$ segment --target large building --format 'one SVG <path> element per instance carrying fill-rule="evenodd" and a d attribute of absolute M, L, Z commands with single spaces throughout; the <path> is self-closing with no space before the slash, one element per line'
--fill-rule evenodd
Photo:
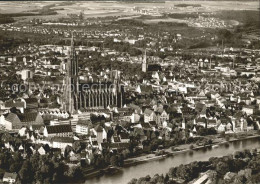
<path fill-rule="evenodd" d="M 24 126 L 25 127 L 29 127 L 31 125 L 44 125 L 44 123 L 43 119 L 39 113 L 28 113 L 20 114 L 22 113 L 17 114 L 13 113 L 9 113 L 5 119 L 5 128 L 8 130 L 18 131 L 20 129 Z"/>
<path fill-rule="evenodd" d="M 24 80 L 33 78 L 34 73 L 30 70 L 29 69 L 26 69 L 22 70 L 16 73 L 19 74 L 20 74 L 22 79 Z"/>
<path fill-rule="evenodd" d="M 110 105 L 115 105 L 122 108 L 124 101 L 124 90 L 122 85 L 120 85 L 120 76 L 118 73 L 112 72 L 111 79 L 113 80 L 102 82 L 98 81 L 96 82 L 80 81 L 78 73 L 79 70 L 78 65 L 78 60 L 77 55 L 75 51 L 74 42 L 73 36 L 72 36 L 68 62 L 67 61 L 66 68 L 66 72 L 67 74 L 65 80 L 64 102 L 63 103 L 64 110 L 73 113 L 77 113 L 78 109 L 101 108 L 106 108 Z"/>
<path fill-rule="evenodd" d="M 74 106 L 75 102 L 77 105 L 77 101 L 75 101 L 79 98 L 73 98 L 78 96 L 79 92 L 78 86 L 79 86 L 78 67 L 78 59 L 75 51 L 73 34 L 72 32 L 71 45 L 69 53 L 69 57 L 68 61 L 66 65 L 66 70 L 65 85 L 64 98 L 63 96 L 64 103 L 63 103 L 65 111 L 72 113 L 75 111 L 73 110 L 77 110 Z"/>
<path fill-rule="evenodd" d="M 73 136 L 73 132 L 71 126 L 72 125 L 57 125 L 53 126 L 45 126 L 44 129 L 44 136 L 47 137 L 71 137 Z"/>
<path fill-rule="evenodd" d="M 146 73 L 147 72 L 152 73 L 150 72 L 155 72 L 162 71 L 161 65 L 159 64 L 151 64 L 151 63 L 149 64 L 147 56 L 146 50 L 146 48 L 143 56 L 142 65 L 142 72 Z"/>

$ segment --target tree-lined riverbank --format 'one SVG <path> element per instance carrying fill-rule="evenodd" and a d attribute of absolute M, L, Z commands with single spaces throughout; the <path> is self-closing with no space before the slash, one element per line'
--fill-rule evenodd
<path fill-rule="evenodd" d="M 164 159 L 160 159 L 156 160 L 150 159 L 150 161 L 140 161 L 141 164 L 136 163 L 128 165 L 121 169 L 121 172 L 115 173 L 114 175 L 106 174 L 100 177 L 88 179 L 86 182 L 89 183 L 102 183 L 107 184 L 112 183 L 117 184 L 125 183 L 129 182 L 132 178 L 139 178 L 148 175 L 160 174 L 164 174 L 168 172 L 171 167 L 180 165 L 181 164 L 186 164 L 190 163 L 194 161 L 207 161 L 211 157 L 219 157 L 234 153 L 236 151 L 240 151 L 246 149 L 260 148 L 260 140 L 258 136 L 252 136 L 250 137 L 244 138 L 241 140 L 230 140 L 230 142 L 227 146 L 224 141 L 220 143 L 219 142 L 217 147 L 209 147 L 205 148 L 201 147 L 196 147 L 192 152 L 189 150 L 182 150 L 175 152 L 174 156 L 170 156 Z"/>

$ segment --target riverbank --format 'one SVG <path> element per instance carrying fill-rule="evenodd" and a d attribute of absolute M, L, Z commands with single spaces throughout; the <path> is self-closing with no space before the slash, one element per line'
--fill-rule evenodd
<path fill-rule="evenodd" d="M 230 142 L 238 141 L 242 140 L 255 138 L 260 137 L 260 135 L 252 135 L 248 136 L 240 138 L 232 138 L 229 140 L 228 141 L 223 138 L 218 139 L 215 139 L 213 143 L 209 145 L 205 145 L 199 146 L 192 144 L 184 144 L 174 148 L 179 150 L 172 150 L 172 148 L 165 149 L 166 154 L 157 156 L 155 154 L 151 154 L 143 156 L 136 157 L 125 160 L 124 168 L 125 167 L 126 167 L 139 164 L 150 161 L 159 160 L 165 158 L 169 156 L 174 156 L 174 155 L 195 150 L 205 148 L 217 146 L 229 143 Z M 193 145 L 193 147 L 191 150 L 191 145 Z"/>
<path fill-rule="evenodd" d="M 134 178 L 140 178 L 148 175 L 153 176 L 159 173 L 159 175 L 168 173 L 170 168 L 177 167 L 182 164 L 189 164 L 195 161 L 199 162 L 200 161 L 207 161 L 213 157 L 221 157 L 233 154 L 237 151 L 242 151 L 246 149 L 260 149 L 260 140 L 259 135 L 248 135 L 249 136 L 236 139 L 230 138 L 228 145 L 224 139 L 218 139 L 218 145 L 214 142 L 214 146 L 205 148 L 198 149 L 196 146 L 195 150 L 190 151 L 189 150 L 183 150 L 175 151 L 174 156 L 169 156 L 162 158 L 156 157 L 156 160 L 153 160 L 151 157 L 147 159 L 147 161 L 138 162 L 127 165 L 121 168 L 119 172 L 115 174 L 105 174 L 101 176 L 97 177 L 88 178 L 85 183 L 98 184 L 118 184 L 127 183 Z M 147 155 L 141 157 L 145 159 Z M 232 136 L 236 138 L 238 136 Z"/>
<path fill-rule="evenodd" d="M 231 137 L 228 141 L 223 138 L 216 138 L 214 139 L 212 144 L 204 146 L 205 145 L 200 146 L 192 144 L 184 144 L 174 148 L 176 149 L 172 151 L 172 148 L 165 149 L 166 154 L 157 156 L 154 154 L 148 154 L 132 158 L 127 159 L 124 161 L 124 165 L 122 168 L 118 168 L 121 169 L 116 171 L 118 172 L 122 172 L 119 170 L 123 170 L 125 168 L 129 168 L 132 166 L 140 165 L 144 163 L 147 163 L 158 160 L 163 160 L 167 158 L 168 157 L 173 157 L 182 153 L 188 153 L 194 151 L 192 150 L 197 150 L 205 148 L 209 148 L 211 147 L 213 149 L 225 144 L 237 141 L 241 141 L 243 140 L 256 138 L 260 137 L 260 135 L 250 135 L 243 137 L 239 138 L 235 138 Z M 85 175 L 84 176 L 85 179 L 92 179 L 104 175 L 105 173 L 99 170 L 94 170 L 94 171 Z M 192 145 L 194 146 L 191 150 L 190 146 Z M 106 168 L 102 170 L 106 170 L 108 168 Z"/>

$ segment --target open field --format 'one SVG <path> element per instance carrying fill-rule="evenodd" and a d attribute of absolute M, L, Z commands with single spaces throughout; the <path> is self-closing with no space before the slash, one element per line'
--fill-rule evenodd
<path fill-rule="evenodd" d="M 0 11 L 2 14 L 11 13 L 22 13 L 39 10 L 48 5 L 56 5 L 50 9 L 60 9 L 56 11 L 58 14 L 54 16 L 52 14 L 51 16 L 45 15 L 44 18 L 48 18 L 53 19 L 61 17 L 65 17 L 69 14 L 73 13 L 74 14 L 80 13 L 82 10 L 85 18 L 92 17 L 118 16 L 132 16 L 139 13 L 131 10 L 135 7 L 149 9 L 153 9 L 161 13 L 200 12 L 209 12 L 223 10 L 256 10 L 260 6 L 258 1 L 247 2 L 241 1 L 220 1 L 222 2 L 214 1 L 185 1 L 185 4 L 189 4 L 194 5 L 195 3 L 202 6 L 200 7 L 195 7 L 191 6 L 185 7 L 178 7 L 174 5 L 184 4 L 184 1 L 167 1 L 164 3 L 139 3 L 117 2 L 96 2 L 92 1 L 88 2 L 57 2 L 53 1 L 49 2 L 30 2 L 29 6 L 27 2 L 17 1 L 15 2 L 0 2 Z"/>
<path fill-rule="evenodd" d="M 36 18 L 46 21 L 58 20 L 62 18 L 78 21 L 80 20 L 74 15 L 79 15 L 82 13 L 84 19 L 91 18 L 97 18 L 95 21 L 99 18 L 109 17 L 109 20 L 127 19 L 134 20 L 148 24 L 167 24 L 177 32 L 181 32 L 185 36 L 187 32 L 190 35 L 198 30 L 201 31 L 200 28 L 232 28 L 236 26 L 243 26 L 243 24 L 250 24 L 245 26 L 243 32 L 248 33 L 247 35 L 251 37 L 258 38 L 258 33 L 256 36 L 256 28 L 259 23 L 258 8 L 259 6 L 258 1 L 223 1 L 219 2 L 215 1 L 169 1 L 157 3 L 108 2 L 104 1 L 100 2 L 91 1 L 85 2 L 62 2 L 58 1 L 44 2 L 30 2 L 29 6 L 27 2 L 23 2 L 0 2 L 0 24 L 2 17 L 3 23 L 11 23 L 15 21 L 20 22 L 26 22 L 29 20 Z M 206 25 L 210 20 L 206 19 L 208 15 L 214 18 L 212 25 Z M 198 20 L 198 16 L 205 14 L 205 19 Z M 149 13 L 143 14 L 138 10 L 145 10 Z M 8 14 L 7 17 L 9 22 L 6 21 L 4 14 Z M 218 26 L 222 21 L 224 25 Z M 190 30 L 193 27 L 199 28 Z"/>
<path fill-rule="evenodd" d="M 146 19 L 142 21 L 147 24 L 162 22 L 170 22 L 183 23 L 187 23 L 187 21 L 185 20 L 180 19 L 168 18 L 164 18 L 160 19 Z"/>
<path fill-rule="evenodd" d="M 223 10 L 257 10 L 259 6 L 259 2 L 257 1 L 249 1 L 251 2 L 245 1 L 205 1 L 169 1 L 167 2 L 166 3 L 166 7 L 171 7 L 178 4 L 200 4 L 201 6 L 202 7 L 197 7 L 197 9 L 202 10 L 214 11 Z M 185 11 L 185 8 L 179 8 L 179 10 Z M 189 9 L 192 11 L 195 8 L 190 7 L 192 8 L 186 8 Z"/>
<path fill-rule="evenodd" d="M 54 2 L 30 2 L 28 5 L 28 2 L 21 2 L 23 1 L 17 2 L 5 2 L 1 1 L 0 4 L 0 10 L 1 14 L 17 13 L 21 13 L 33 10 L 38 10 L 42 8 L 42 7 L 53 3 Z"/>

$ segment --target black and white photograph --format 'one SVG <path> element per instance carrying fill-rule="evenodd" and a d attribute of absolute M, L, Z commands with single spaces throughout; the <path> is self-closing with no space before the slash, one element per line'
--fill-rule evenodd
<path fill-rule="evenodd" d="M 139 0 L 31 1 L 0 1 L 0 184 L 260 184 L 260 0 Z"/>

